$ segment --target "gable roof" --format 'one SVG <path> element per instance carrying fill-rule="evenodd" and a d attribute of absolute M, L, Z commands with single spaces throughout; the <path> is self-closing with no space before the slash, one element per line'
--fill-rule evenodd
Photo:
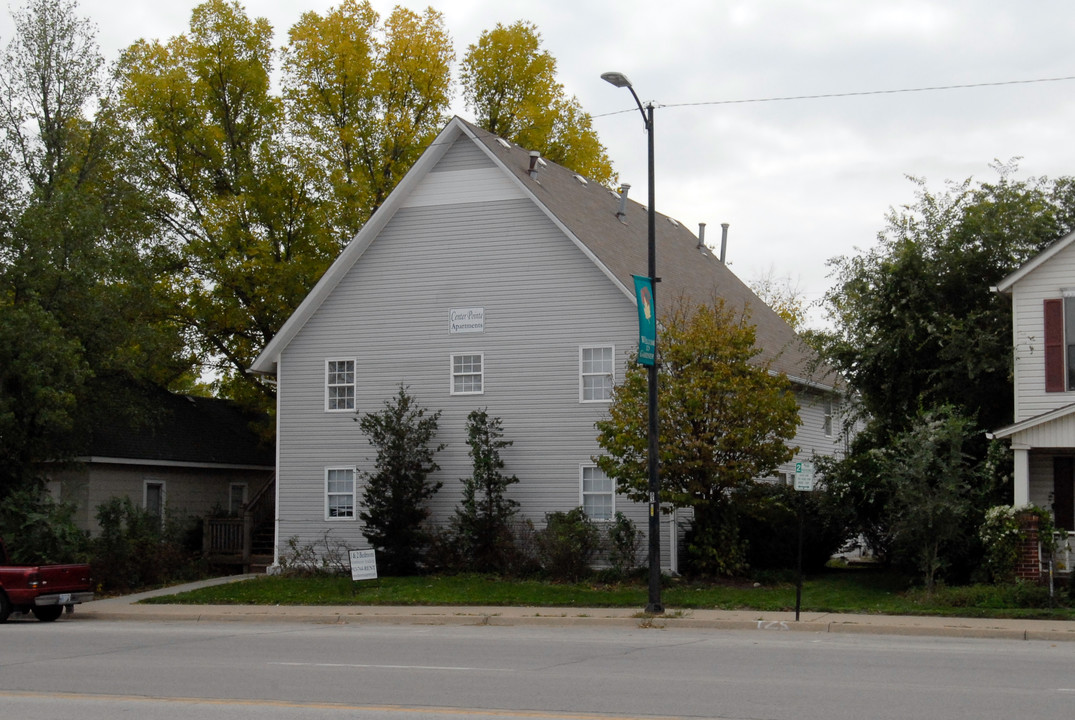
<path fill-rule="evenodd" d="M 82 461 L 119 461 L 202 466 L 224 466 L 232 468 L 274 468 L 275 452 L 271 444 L 263 441 L 250 426 L 256 419 L 228 400 L 174 394 L 160 389 L 146 389 L 144 399 L 152 409 L 143 423 L 122 419 L 94 425 Z"/>
<path fill-rule="evenodd" d="M 1071 416 L 1075 413 L 1075 403 L 1053 409 L 1039 415 L 999 429 L 987 434 L 989 438 L 1010 438 L 1019 433 L 1035 429 Z"/>
<path fill-rule="evenodd" d="M 1075 232 L 1071 232 L 1057 240 L 1051 245 L 1000 281 L 995 288 L 996 292 L 1005 293 L 1010 291 L 1014 284 L 1024 278 L 1035 270 L 1043 265 L 1070 245 L 1075 241 Z"/>
<path fill-rule="evenodd" d="M 646 275 L 648 260 L 648 210 L 644 205 L 628 199 L 623 216 L 618 215 L 622 203 L 619 194 L 550 161 L 538 163 L 536 177 L 530 177 L 530 152 L 456 117 L 450 122 L 330 268 L 257 359 L 250 370 L 273 375 L 279 355 L 397 211 L 415 187 L 457 141 L 474 142 L 624 294 L 626 301 L 635 304 L 632 274 Z M 835 370 L 821 362 L 784 320 L 763 302 L 685 226 L 657 212 L 656 227 L 657 274 L 661 281 L 657 288 L 658 308 L 680 299 L 695 303 L 707 303 L 720 296 L 733 311 L 745 310 L 756 327 L 756 339 L 763 359 L 798 383 L 822 389 L 831 389 L 839 382 Z"/>

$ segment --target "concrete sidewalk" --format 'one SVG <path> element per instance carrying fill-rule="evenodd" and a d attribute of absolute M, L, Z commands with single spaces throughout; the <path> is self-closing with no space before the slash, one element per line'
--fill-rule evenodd
<path fill-rule="evenodd" d="M 482 625 L 499 626 L 593 626 L 636 628 L 786 631 L 989 638 L 1050 641 L 1075 641 L 1075 621 L 953 618 L 802 612 L 797 623 L 792 612 L 732 611 L 667 608 L 662 616 L 649 616 L 635 608 L 616 608 L 460 606 L 280 606 L 249 605 L 161 605 L 137 604 L 141 599 L 252 578 L 254 575 L 225 577 L 116 598 L 98 600 L 78 606 L 70 620 L 100 620 L 216 622 L 242 621 L 335 624 Z"/>

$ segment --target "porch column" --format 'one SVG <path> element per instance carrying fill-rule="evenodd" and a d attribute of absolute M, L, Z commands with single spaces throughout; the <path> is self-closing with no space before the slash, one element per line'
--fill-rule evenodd
<path fill-rule="evenodd" d="M 1016 508 L 1030 504 L 1029 487 L 1029 446 L 1017 446 L 1013 443 L 1014 467 L 1014 476 L 1013 480 L 1014 492 L 1013 504 Z"/>

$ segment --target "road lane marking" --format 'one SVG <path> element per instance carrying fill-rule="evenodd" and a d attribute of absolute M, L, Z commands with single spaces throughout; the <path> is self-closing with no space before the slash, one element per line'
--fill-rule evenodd
<path fill-rule="evenodd" d="M 444 707 L 412 707 L 396 705 L 357 705 L 344 703 L 312 702 L 254 699 L 210 699 L 206 698 L 58 692 L 8 691 L 0 690 L 0 698 L 25 699 L 58 699 L 72 701 L 128 702 L 151 703 L 173 703 L 177 704 L 279 708 L 342 710 L 354 712 L 373 712 L 424 715 L 455 715 L 467 717 L 512 718 L 525 718 L 541 720 L 681 720 L 671 716 L 637 715 L 625 715 L 598 713 L 517 710 L 503 709 Z"/>
<path fill-rule="evenodd" d="M 383 664 L 356 664 L 334 663 L 292 662 L 270 662 L 269 665 L 275 665 L 295 667 L 315 667 L 369 669 L 406 669 L 440 671 L 463 671 L 470 672 L 477 671 L 500 672 L 516 672 L 512 669 L 485 668 L 475 667 L 446 666 L 387 665 Z"/>

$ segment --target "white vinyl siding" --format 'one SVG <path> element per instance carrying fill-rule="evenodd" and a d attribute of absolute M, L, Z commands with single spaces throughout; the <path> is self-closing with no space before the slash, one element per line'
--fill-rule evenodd
<path fill-rule="evenodd" d="M 607 402 L 611 400 L 614 381 L 614 366 L 615 350 L 613 345 L 580 347 L 579 356 L 580 396 L 580 402 Z"/>
<path fill-rule="evenodd" d="M 356 472 L 354 468 L 325 468 L 325 520 L 353 519 L 355 515 L 355 498 L 356 494 L 355 479 Z"/>
<path fill-rule="evenodd" d="M 484 390 L 484 355 L 480 353 L 473 353 L 469 354 L 453 354 L 450 361 L 451 367 L 451 378 L 450 395 L 469 395 L 482 394 Z"/>
<path fill-rule="evenodd" d="M 583 465 L 581 469 L 580 487 L 581 505 L 587 516 L 593 521 L 610 521 L 615 516 L 615 484 L 612 478 L 608 477 L 600 468 L 592 465 Z"/>
<path fill-rule="evenodd" d="M 355 393 L 356 389 L 355 372 L 356 361 L 352 358 L 347 359 L 330 359 L 326 361 L 325 380 L 325 410 L 329 412 L 337 412 L 342 411 L 353 412 L 355 408 Z"/>
<path fill-rule="evenodd" d="M 360 412 L 378 412 L 403 386 L 428 413 L 441 411 L 435 443 L 446 444 L 435 460 L 440 467 L 429 479 L 445 484 L 428 502 L 432 522 L 443 524 L 451 518 L 462 497 L 460 478 L 473 474 L 473 460 L 468 454 L 466 418 L 479 407 L 503 421 L 504 438 L 515 443 L 502 451 L 506 472 L 521 478 L 508 492 L 520 505 L 520 516 L 544 528 L 546 513 L 580 506 L 580 467 L 600 453 L 593 424 L 607 414 L 608 402 L 579 403 L 579 347 L 614 346 L 615 377 L 622 374 L 629 348 L 637 342 L 637 307 L 632 297 L 615 285 L 529 198 L 486 202 L 483 187 L 473 187 L 470 195 L 398 210 L 281 352 L 278 361 L 278 538 L 316 546 L 330 530 L 332 539 L 356 548 L 366 547 L 361 520 L 326 520 L 325 491 L 316 482 L 326 467 L 346 468 L 375 459 L 376 454 L 350 412 L 324 412 L 325 360 L 357 356 L 361 348 L 376 348 L 376 352 L 361 353 L 361 381 L 355 384 L 355 408 Z M 450 395 L 450 359 L 454 354 L 482 354 L 482 395 Z M 484 307 L 488 321 L 482 334 L 451 335 L 446 322 L 450 308 Z M 464 137 L 452 163 L 492 163 Z M 647 506 L 617 498 L 616 508 L 644 527 Z M 359 474 L 355 516 L 360 515 L 362 482 Z M 468 187 L 457 177 L 455 189 Z M 502 174 L 502 183 L 515 182 Z"/>
<path fill-rule="evenodd" d="M 1067 247 L 1018 281 L 1011 287 L 1014 343 L 1014 370 L 1015 404 L 1014 422 L 1020 422 L 1046 413 L 1072 403 L 1072 391 L 1047 393 L 1045 389 L 1044 334 L 1044 300 L 1063 298 L 1065 290 L 1072 287 L 1075 274 L 1075 243 Z"/>

